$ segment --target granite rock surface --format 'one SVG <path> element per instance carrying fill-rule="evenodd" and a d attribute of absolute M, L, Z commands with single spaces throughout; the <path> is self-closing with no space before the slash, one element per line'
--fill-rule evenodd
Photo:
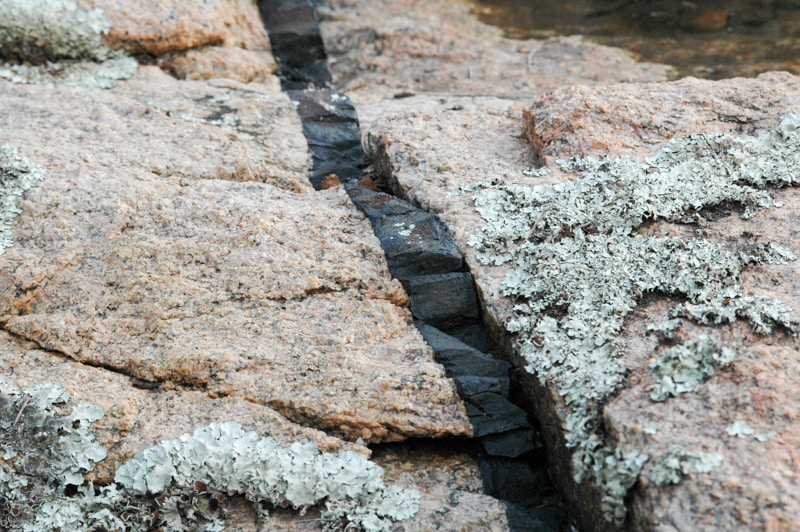
<path fill-rule="evenodd" d="M 86 10 L 101 9 L 112 20 L 112 27 L 104 39 L 107 45 L 114 49 L 122 48 L 138 56 L 146 62 L 155 61 L 166 70 L 182 79 L 204 79 L 224 77 L 243 82 L 266 80 L 274 74 L 276 65 L 270 51 L 269 39 L 263 26 L 255 3 L 249 0 L 221 0 L 180 2 L 172 0 L 142 3 L 123 0 L 77 0 L 79 7 Z"/>
<path fill-rule="evenodd" d="M 533 186 L 576 179 L 555 162 L 575 155 L 626 156 L 641 162 L 672 140 L 691 134 L 719 132 L 747 135 L 774 128 L 785 113 L 798 112 L 798 77 L 773 72 L 758 77 L 715 82 L 690 79 L 666 83 L 567 87 L 529 102 L 479 97 L 410 97 L 367 110 L 372 122 L 365 132 L 365 142 L 380 174 L 397 194 L 440 215 L 465 256 L 478 287 L 490 329 L 517 367 L 526 364 L 518 357 L 513 336 L 505 330 L 514 302 L 503 296 L 502 282 L 509 268 L 488 266 L 479 261 L 467 240 L 484 226 L 469 193 L 460 193 L 458 188 L 481 181 L 513 182 Z M 624 331 L 626 378 L 618 390 L 599 405 L 606 437 L 622 452 L 637 451 L 649 455 L 630 493 L 626 528 L 633 530 L 730 529 L 792 530 L 800 487 L 796 454 L 799 432 L 796 408 L 798 338 L 777 327 L 769 335 L 757 334 L 752 323 L 739 320 L 723 325 L 703 326 L 685 322 L 670 346 L 707 333 L 723 338 L 738 353 L 733 363 L 704 382 L 694 391 L 659 403 L 650 399 L 654 381 L 651 365 L 668 346 L 647 328 L 662 321 L 678 301 L 655 293 L 646 297 L 626 319 Z M 800 253 L 800 193 L 792 187 L 769 191 L 783 206 L 764 210 L 745 220 L 736 205 L 720 205 L 690 220 L 659 220 L 640 229 L 640 234 L 709 240 L 734 253 L 768 241 Z M 541 424 L 553 462 L 551 473 L 566 497 L 582 530 L 605 529 L 599 494 L 586 481 L 576 484 L 565 437 L 565 405 L 557 390 L 532 378 L 523 381 Z M 795 261 L 782 264 L 763 264 L 746 268 L 738 279 L 745 295 L 775 298 L 798 312 L 800 302 Z M 677 484 L 663 484 L 657 470 L 668 462 L 676 444 L 690 453 L 722 456 L 719 465 L 704 473 L 686 464 Z"/>
<path fill-rule="evenodd" d="M 5 330 L 84 363 L 113 369 L 149 383 L 168 382 L 201 389 L 211 397 L 233 397 L 270 407 L 292 421 L 354 440 L 376 442 L 410 437 L 468 434 L 470 429 L 460 399 L 411 322 L 405 291 L 390 277 L 378 243 L 369 226 L 340 189 L 312 196 L 303 180 L 307 162 L 299 125 L 285 96 L 264 88 L 242 87 L 234 83 L 175 82 L 155 69 L 146 81 L 140 77 L 111 91 L 79 93 L 3 84 L 5 113 L 2 141 L 17 144 L 25 155 L 46 167 L 49 177 L 23 198 L 14 228 L 15 243 L 2 257 L 2 322 Z M 160 89 L 153 85 L 153 78 L 164 80 Z"/>
<path fill-rule="evenodd" d="M 467 2 L 405 0 L 399 1 L 332 0 L 319 8 L 322 32 L 335 85 L 347 92 L 357 105 L 418 92 L 440 92 L 508 97 L 519 96 L 531 97 L 566 84 L 580 83 L 591 84 L 620 82 L 666 80 L 670 69 L 667 65 L 639 63 L 628 52 L 586 42 L 579 37 L 556 38 L 544 41 L 533 40 L 517 41 L 503 38 L 500 30 L 479 22 L 470 14 Z M 364 110 L 358 109 L 363 120 Z"/>

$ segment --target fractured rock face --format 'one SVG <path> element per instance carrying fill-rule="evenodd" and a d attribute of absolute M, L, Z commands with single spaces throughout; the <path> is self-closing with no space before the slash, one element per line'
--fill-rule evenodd
<path fill-rule="evenodd" d="M 1 311 L 4 329 L 81 362 L 110 368 L 150 383 L 173 382 L 204 390 L 212 397 L 232 397 L 271 407 L 290 420 L 351 439 L 375 442 L 411 437 L 469 434 L 469 422 L 454 388 L 412 324 L 403 287 L 390 278 L 380 247 L 366 220 L 339 189 L 312 196 L 303 178 L 308 164 L 299 125 L 288 101 L 265 87 L 244 89 L 234 82 L 177 82 L 147 67 L 133 82 L 107 92 L 68 93 L 42 88 L 3 84 L 6 123 L 1 125 L 0 142 L 16 142 L 26 156 L 43 164 L 49 174 L 40 188 L 25 195 L 13 229 L 14 245 L 0 257 Z M 77 105 L 75 97 L 86 97 L 86 104 Z"/>
<path fill-rule="evenodd" d="M 614 341 L 623 346 L 612 362 L 625 370 L 610 392 L 597 394 L 599 418 L 581 420 L 592 430 L 602 424 L 604 440 L 613 442 L 614 454 L 605 454 L 596 470 L 602 481 L 596 483 L 576 463 L 597 458 L 575 436 L 586 429 L 569 416 L 583 383 L 561 390 L 556 372 L 588 376 L 592 369 L 563 348 L 551 351 L 552 374 L 542 369 L 545 359 L 520 358 L 521 339 L 530 353 L 552 341 L 543 324 L 563 323 L 582 302 L 552 298 L 538 337 L 513 336 L 504 329 L 513 316 L 517 332 L 526 328 L 515 304 L 537 302 L 514 290 L 513 268 L 502 255 L 495 255 L 496 267 L 480 262 L 468 241 L 487 226 L 475 211 L 472 192 L 458 193 L 459 186 L 495 180 L 497 190 L 516 189 L 520 196 L 475 196 L 497 235 L 494 250 L 523 243 L 534 272 L 548 268 L 534 230 L 524 241 L 503 240 L 501 229 L 525 222 L 512 203 L 526 196 L 529 187 L 587 178 L 593 163 L 559 166 L 554 161 L 577 155 L 630 155 L 632 168 L 652 166 L 649 176 L 664 171 L 652 156 L 670 140 L 698 133 L 728 132 L 740 137 L 775 128 L 785 113 L 798 112 L 797 77 L 769 73 L 753 80 L 738 80 L 566 88 L 538 99 L 526 114 L 527 136 L 537 142 L 535 146 L 513 136 L 524 132 L 520 103 L 483 98 L 410 98 L 385 105 L 367 132 L 367 144 L 393 190 L 439 214 L 464 254 L 476 281 L 491 328 L 517 367 L 535 365 L 538 378 L 522 383 L 528 388 L 554 461 L 554 477 L 570 501 L 580 525 L 587 529 L 615 528 L 606 518 L 614 500 L 632 486 L 627 522 L 632 530 L 670 528 L 791 528 L 800 489 L 793 451 L 799 442 L 796 405 L 798 339 L 791 334 L 800 309 L 796 261 L 750 259 L 757 249 L 777 245 L 799 254 L 800 195 L 795 188 L 770 189 L 768 200 L 758 188 L 728 202 L 695 197 L 696 212 L 689 209 L 678 215 L 653 214 L 655 221 L 639 226 L 631 239 L 668 239 L 693 247 L 688 260 L 701 261 L 707 245 L 738 264 L 720 282 L 731 286 L 730 312 L 699 301 L 675 311 L 681 301 L 663 292 L 688 293 L 682 288 L 643 289 Z M 542 189 L 542 199 L 531 193 L 526 213 L 538 231 L 554 230 L 542 244 L 552 251 L 580 238 L 557 200 L 574 188 Z M 679 363 L 668 351 L 678 344 L 697 350 L 704 335 L 733 352 L 706 353 L 713 370 L 690 371 L 692 356 Z M 583 268 L 601 267 L 602 252 L 595 263 L 582 263 L 576 255 L 565 258 L 575 265 L 559 271 L 551 284 L 564 283 L 564 298 L 571 289 L 566 279 Z M 587 243 L 626 228 L 605 225 L 599 217 L 579 227 Z M 748 155 L 722 140 L 722 148 L 707 160 L 739 153 L 733 171 L 747 171 Z M 783 158 L 797 157 L 786 151 L 763 161 L 763 168 L 783 168 Z M 783 310 L 768 317 L 742 309 L 757 303 Z M 601 292 L 624 276 L 627 267 L 609 271 L 611 282 L 587 288 Z M 672 385 L 665 387 L 664 368 L 679 368 Z M 701 278 L 698 290 L 705 284 L 713 300 L 713 275 Z M 546 157 L 547 167 L 537 170 L 535 147 Z M 574 348 L 579 351 L 579 322 L 572 321 Z M 697 155 L 703 142 L 716 143 L 711 136 L 696 139 Z M 655 390 L 676 390 L 663 401 Z M 508 213 L 504 218 L 490 215 L 493 209 Z M 590 308 L 614 304 L 609 298 Z M 689 279 L 698 262 L 680 278 Z M 756 198 L 763 198 L 763 207 L 753 208 Z M 543 300 L 551 295 L 532 288 Z M 688 176 L 679 195 L 690 188 Z"/>

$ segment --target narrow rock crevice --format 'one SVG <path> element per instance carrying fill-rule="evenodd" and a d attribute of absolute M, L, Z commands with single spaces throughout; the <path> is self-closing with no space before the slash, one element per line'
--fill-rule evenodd
<path fill-rule="evenodd" d="M 400 281 L 408 294 L 416 326 L 458 388 L 472 425 L 474 438 L 480 442 L 482 453 L 479 460 L 485 493 L 507 502 L 509 527 L 513 530 L 558 530 L 567 527 L 566 516 L 548 474 L 543 445 L 527 411 L 517 406 L 523 397 L 510 375 L 511 364 L 486 353 L 497 352 L 484 327 L 478 291 L 462 255 L 438 217 L 388 194 L 367 189 L 354 183 L 364 178 L 369 161 L 362 147 L 356 110 L 347 96 L 334 90 L 314 5 L 308 0 L 260 0 L 259 6 L 278 66 L 283 89 L 293 101 L 300 117 L 312 157 L 309 179 L 317 190 L 322 189 L 324 179 L 334 176 L 343 183 L 354 204 L 368 217 L 383 248 L 392 275 Z"/>

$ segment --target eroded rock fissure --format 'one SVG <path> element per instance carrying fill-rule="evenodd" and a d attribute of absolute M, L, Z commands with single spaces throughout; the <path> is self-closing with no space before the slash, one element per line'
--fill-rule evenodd
<path fill-rule="evenodd" d="M 260 0 L 259 6 L 279 69 L 283 89 L 295 104 L 312 156 L 312 167 L 308 178 L 318 191 L 330 175 L 343 182 L 351 199 L 368 217 L 383 248 L 391 272 L 403 285 L 409 297 L 415 324 L 425 340 L 434 350 L 448 377 L 453 379 L 466 406 L 473 432 L 484 453 L 479 461 L 486 493 L 508 502 L 508 525 L 515 530 L 556 530 L 563 526 L 565 518 L 562 507 L 553 503 L 555 490 L 548 476 L 543 446 L 529 419 L 528 412 L 516 405 L 524 400 L 510 377 L 511 364 L 490 355 L 494 348 L 482 324 L 481 309 L 475 283 L 466 266 L 463 256 L 438 217 L 388 194 L 358 186 L 355 182 L 364 177 L 368 161 L 361 144 L 357 114 L 349 98 L 331 87 L 332 80 L 314 7 L 309 0 Z"/>

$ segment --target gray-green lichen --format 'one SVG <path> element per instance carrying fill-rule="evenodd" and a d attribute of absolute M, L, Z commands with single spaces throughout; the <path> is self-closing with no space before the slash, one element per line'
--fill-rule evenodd
<path fill-rule="evenodd" d="M 138 67 L 137 61 L 121 50 L 113 51 L 103 44 L 102 37 L 111 29 L 111 20 L 99 9 L 88 11 L 82 10 L 71 0 L 1 0 L 0 5 L 0 56 L 8 62 L 0 66 L 0 77 L 18 83 L 34 83 L 50 85 L 60 85 L 76 88 L 111 88 L 118 80 L 130 78 Z"/>
<path fill-rule="evenodd" d="M 21 212 L 18 206 L 18 202 L 21 195 L 39 181 L 45 178 L 46 172 L 43 167 L 20 155 L 15 148 L 7 144 L 1 144 L 0 149 L 0 254 L 13 243 L 11 228 L 13 219 Z"/>
<path fill-rule="evenodd" d="M 588 477 L 604 494 L 605 517 L 616 525 L 625 517 L 624 492 L 634 483 L 646 457 L 636 454 L 624 455 L 605 444 L 601 434 L 599 401 L 621 386 L 625 374 L 624 345 L 620 338 L 623 322 L 644 293 L 684 296 L 688 303 L 674 310 L 672 318 L 682 317 L 704 323 L 720 323 L 738 318 L 751 319 L 759 332 L 768 332 L 771 321 L 794 330 L 797 320 L 787 306 L 766 297 L 744 297 L 737 280 L 743 268 L 761 262 L 781 262 L 795 258 L 791 251 L 776 245 L 761 246 L 746 254 L 735 254 L 708 240 L 648 237 L 635 232 L 645 221 L 661 218 L 684 222 L 700 219 L 703 209 L 724 203 L 742 204 L 746 218 L 777 204 L 763 186 L 790 186 L 800 182 L 800 115 L 787 115 L 774 131 L 754 138 L 717 134 L 691 136 L 671 143 L 643 163 L 628 159 L 575 159 L 562 163 L 569 170 L 582 172 L 581 179 L 535 188 L 496 182 L 467 186 L 486 225 L 468 241 L 479 250 L 478 259 L 487 264 L 513 264 L 503 283 L 503 295 L 515 298 L 514 317 L 506 324 L 508 331 L 519 333 L 517 348 L 541 382 L 554 385 L 566 402 L 566 444 L 573 449 L 573 469 L 578 483 Z M 664 332 L 674 332 L 679 322 L 666 323 Z"/>
<path fill-rule="evenodd" d="M 169 440 L 139 454 L 119 468 L 112 485 L 98 487 L 84 483 L 84 474 L 92 470 L 94 463 L 106 458 L 106 450 L 96 443 L 88 427 L 103 416 L 103 409 L 87 403 L 80 404 L 68 415 L 61 415 L 60 407 L 70 399 L 61 386 L 47 383 L 22 392 L 0 379 L 0 430 L 4 454 L 0 455 L 0 530 L 31 532 L 56 529 L 66 532 L 113 530 L 118 531 L 144 531 L 160 526 L 172 532 L 192 529 L 223 530 L 225 511 L 218 506 L 224 495 L 240 495 L 253 502 L 262 517 L 268 517 L 262 503 L 285 506 L 289 504 L 304 511 L 309 506 L 325 503 L 322 518 L 330 527 L 376 531 L 389 530 L 394 521 L 410 518 L 418 509 L 419 492 L 383 485 L 381 468 L 356 453 L 324 454 L 311 444 L 294 444 L 286 449 L 270 438 L 261 438 L 253 432 L 245 432 L 238 423 L 215 423 L 175 440 Z"/>
<path fill-rule="evenodd" d="M 680 394 L 694 391 L 701 382 L 714 375 L 717 368 L 726 366 L 734 360 L 736 353 L 729 347 L 722 345 L 716 340 L 707 336 L 701 336 L 683 343 L 669 348 L 661 352 L 657 360 L 651 365 L 653 376 L 656 382 L 651 391 L 651 399 L 655 401 L 664 401 L 668 397 L 674 397 Z"/>
<path fill-rule="evenodd" d="M 724 460 L 722 456 L 716 453 L 690 452 L 678 445 L 673 445 L 667 453 L 653 465 L 648 476 L 651 481 L 657 485 L 662 486 L 668 484 L 678 484 L 684 475 L 700 473 L 707 473 L 722 464 Z"/>

